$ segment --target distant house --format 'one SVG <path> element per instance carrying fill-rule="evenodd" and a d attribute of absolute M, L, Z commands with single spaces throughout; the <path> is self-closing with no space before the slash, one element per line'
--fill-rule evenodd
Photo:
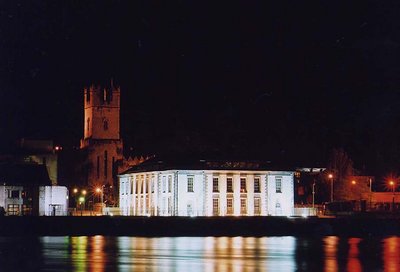
<path fill-rule="evenodd" d="M 30 163 L 26 164 L 10 163 L 2 163 L 0 166 L 0 207 L 3 207 L 7 215 L 66 215 L 68 208 L 68 191 L 66 187 L 60 186 L 52 186 L 47 170 L 45 165 Z"/>
<path fill-rule="evenodd" d="M 294 192 L 293 171 L 286 171 L 274 170 L 266 164 L 255 162 L 205 161 L 201 160 L 193 163 L 186 162 L 175 162 L 169 163 L 153 158 L 122 173 L 119 177 L 120 192 L 119 193 L 121 214 L 139 216 L 256 216 L 279 215 L 286 216 L 293 215 L 294 203 Z"/>

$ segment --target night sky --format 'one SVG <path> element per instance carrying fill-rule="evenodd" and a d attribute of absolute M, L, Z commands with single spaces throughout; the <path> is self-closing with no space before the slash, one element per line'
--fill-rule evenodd
<path fill-rule="evenodd" d="M 215 157 L 270 160 L 283 163 L 311 166 L 324 166 L 333 148 L 343 147 L 363 174 L 383 175 L 389 171 L 399 173 L 400 151 L 400 4 L 395 1 L 330 1 L 306 2 L 298 1 L 271 3 L 249 1 L 220 3 L 197 1 L 164 2 L 112 1 L 8 1 L 0 7 L 0 134 L 3 149 L 19 137 L 50 138 L 67 148 L 78 145 L 83 133 L 83 87 L 93 84 L 109 85 L 112 78 L 122 91 L 121 132 L 126 149 L 138 154 L 169 154 L 188 153 L 206 157 Z"/>

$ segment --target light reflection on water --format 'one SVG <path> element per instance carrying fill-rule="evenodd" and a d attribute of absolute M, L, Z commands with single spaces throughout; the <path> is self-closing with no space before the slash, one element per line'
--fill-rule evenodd
<path fill-rule="evenodd" d="M 185 271 L 193 272 L 202 271 L 332 271 L 400 271 L 399 253 L 400 249 L 400 237 L 366 238 L 347 238 L 331 236 L 318 238 L 280 237 L 173 237 L 151 238 L 129 237 L 81 236 L 79 237 L 45 237 L 33 238 L 11 237 L 0 237 L 0 257 L 1 271 L 30 271 L 34 270 L 51 271 Z"/>

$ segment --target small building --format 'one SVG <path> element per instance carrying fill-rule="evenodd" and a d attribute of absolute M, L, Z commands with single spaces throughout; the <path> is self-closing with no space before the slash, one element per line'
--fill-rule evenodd
<path fill-rule="evenodd" d="M 0 165 L 0 207 L 3 207 L 7 215 L 67 215 L 68 207 L 68 191 L 66 187 L 62 186 L 52 186 L 47 170 L 45 165 L 32 163 L 26 164 L 4 163 Z"/>
<path fill-rule="evenodd" d="M 122 173 L 119 177 L 120 190 L 119 195 L 121 214 L 129 216 L 265 216 L 269 215 L 282 216 L 289 216 L 294 214 L 294 171 L 273 170 L 266 163 L 252 162 L 208 161 L 201 160 L 193 163 L 185 162 L 177 162 L 169 163 L 153 158 Z"/>

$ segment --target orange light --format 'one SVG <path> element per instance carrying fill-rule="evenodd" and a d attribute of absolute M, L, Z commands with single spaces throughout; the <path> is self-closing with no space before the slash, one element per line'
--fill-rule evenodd
<path fill-rule="evenodd" d="M 354 180 L 352 180 L 352 184 L 355 185 L 356 183 L 356 181 Z"/>
<path fill-rule="evenodd" d="M 85 191 L 84 189 L 82 192 L 83 195 L 86 195 L 87 193 L 86 189 Z"/>
<path fill-rule="evenodd" d="M 393 183 L 395 182 L 391 181 L 388 183 L 392 186 L 395 184 Z"/>
<path fill-rule="evenodd" d="M 73 191 L 75 194 L 79 191 L 78 190 L 77 188 L 74 188 Z"/>
<path fill-rule="evenodd" d="M 328 176 L 329 179 L 332 179 L 333 177 L 332 173 L 331 175 L 330 173 Z"/>
<path fill-rule="evenodd" d="M 96 188 L 96 192 L 99 193 L 101 192 L 101 189 L 100 188 Z"/>

